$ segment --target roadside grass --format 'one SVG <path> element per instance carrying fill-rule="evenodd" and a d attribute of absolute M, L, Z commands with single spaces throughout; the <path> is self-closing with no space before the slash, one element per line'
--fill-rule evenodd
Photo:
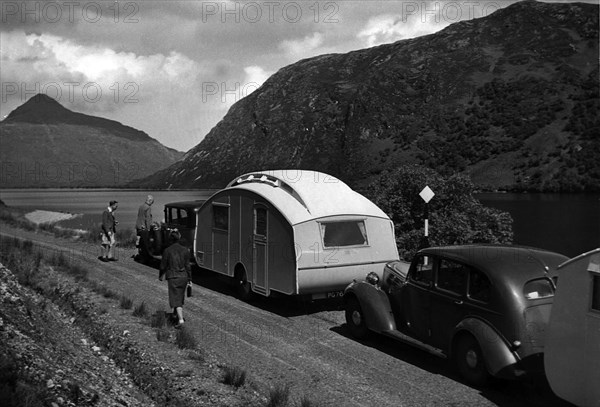
<path fill-rule="evenodd" d="M 47 389 L 42 385 L 32 385 L 27 383 L 28 379 L 24 374 L 20 372 L 17 362 L 12 355 L 0 356 L 0 400 L 3 406 L 10 407 L 25 406 L 36 407 L 40 407 L 44 406 L 47 399 Z"/>
<path fill-rule="evenodd" d="M 195 337 L 191 331 L 184 326 L 177 330 L 175 338 L 175 342 L 177 346 L 181 349 L 195 349 L 197 346 L 197 341 Z"/>
<path fill-rule="evenodd" d="M 270 389 L 269 394 L 268 401 L 266 407 L 284 407 L 289 405 L 290 392 L 290 388 L 288 384 L 278 383 L 276 386 Z"/>
<path fill-rule="evenodd" d="M 234 386 L 232 387 L 238 388 L 244 385 L 246 380 L 247 374 L 246 370 L 243 369 L 238 366 L 225 366 L 224 370 L 223 383 L 227 385 Z"/>
<path fill-rule="evenodd" d="M 76 280 L 85 282 L 85 287 L 107 298 L 121 301 L 128 298 L 111 290 L 103 284 L 89 279 L 87 269 L 72 262 L 62 251 L 46 251 L 42 248 L 35 246 L 33 241 L 10 237 L 0 236 L 0 262 L 12 272 L 20 282 L 35 289 L 45 295 L 51 301 L 58 301 L 66 305 L 70 299 L 80 288 L 64 293 L 56 280 L 48 277 L 44 270 L 49 267 L 72 277 Z M 11 386 L 14 373 L 11 369 L 10 362 L 0 360 L 0 402 L 5 394 L 20 402 L 16 405 L 42 406 L 38 395 L 43 395 L 46 390 L 43 386 L 39 388 L 26 385 L 16 388 Z M 206 352 L 198 346 L 198 342 L 192 331 L 184 327 L 176 330 L 174 343 L 181 349 L 186 349 L 190 351 L 187 355 L 189 359 L 202 363 L 206 361 Z M 172 331 L 167 320 L 167 314 L 163 311 L 158 311 L 148 318 L 149 322 L 156 330 L 157 341 L 171 343 Z M 244 386 L 247 380 L 247 371 L 237 366 L 227 366 L 224 370 L 223 383 L 238 388 Z M 284 406 L 289 404 L 290 390 L 288 385 L 278 385 L 269 392 L 268 406 Z M 146 304 L 142 302 L 134 311 L 139 316 L 149 316 Z M 109 307 L 105 303 L 97 311 L 102 315 L 109 314 Z M 307 407 L 315 405 L 305 396 L 300 404 Z"/>
<path fill-rule="evenodd" d="M 188 353 L 188 359 L 196 361 L 200 363 L 204 363 L 206 360 L 206 355 L 204 350 L 200 348 L 200 349 L 193 350 Z"/>
<path fill-rule="evenodd" d="M 168 328 L 164 327 L 157 329 L 156 334 L 157 340 L 160 342 L 168 342 L 170 337 L 170 331 Z"/>
<path fill-rule="evenodd" d="M 314 403 L 310 398 L 309 396 L 305 395 L 301 398 L 299 406 L 302 407 L 318 407 L 318 404 Z"/>
<path fill-rule="evenodd" d="M 150 322 L 151 327 L 156 328 L 163 328 L 167 326 L 167 319 L 166 315 L 164 311 L 159 310 L 155 312 L 155 313 L 151 315 Z"/>
<path fill-rule="evenodd" d="M 142 301 L 139 305 L 135 307 L 133 312 L 132 315 L 136 317 L 142 318 L 146 318 L 149 314 L 147 307 L 144 301 Z"/>
<path fill-rule="evenodd" d="M 120 307 L 123 309 L 131 309 L 133 305 L 133 300 L 130 298 L 124 295 L 122 295 L 120 301 Z"/>

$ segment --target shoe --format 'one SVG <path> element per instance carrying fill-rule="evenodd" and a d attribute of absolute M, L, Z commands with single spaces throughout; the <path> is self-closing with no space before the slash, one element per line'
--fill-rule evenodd
<path fill-rule="evenodd" d="M 184 321 L 182 320 L 178 322 L 176 326 L 175 324 L 175 328 L 178 329 L 183 327 L 184 323 Z"/>
<path fill-rule="evenodd" d="M 99 260 L 100 260 L 104 262 L 108 262 L 109 261 L 108 258 L 101 256 L 100 255 Z"/>
<path fill-rule="evenodd" d="M 114 258 L 108 258 L 107 261 L 118 261 L 118 259 Z"/>

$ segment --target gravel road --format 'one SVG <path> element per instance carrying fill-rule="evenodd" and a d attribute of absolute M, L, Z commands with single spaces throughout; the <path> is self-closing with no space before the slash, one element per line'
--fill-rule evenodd
<path fill-rule="evenodd" d="M 359 342 L 351 338 L 344 324 L 344 315 L 337 302 L 303 303 L 293 298 L 259 299 L 247 303 L 236 299 L 225 282 L 208 272 L 194 272 L 194 296 L 187 299 L 184 309 L 186 325 L 194 331 L 202 346 L 220 357 L 222 361 L 245 368 L 250 376 L 265 390 L 277 383 L 288 383 L 293 394 L 306 394 L 322 406 L 561 406 L 569 405 L 555 397 L 544 383 L 495 381 L 486 389 L 476 389 L 461 383 L 448 362 L 411 347 L 386 338 L 376 337 L 364 342 Z M 64 252 L 70 262 L 87 267 L 89 279 L 105 283 L 110 289 L 129 296 L 136 302 L 145 301 L 151 308 L 168 310 L 167 283 L 158 281 L 158 270 L 133 262 L 134 249 L 118 249 L 119 262 L 105 263 L 98 261 L 99 247 L 69 240 L 59 239 L 49 234 L 32 232 L 3 226 L 0 234 L 29 239 L 44 250 Z"/>

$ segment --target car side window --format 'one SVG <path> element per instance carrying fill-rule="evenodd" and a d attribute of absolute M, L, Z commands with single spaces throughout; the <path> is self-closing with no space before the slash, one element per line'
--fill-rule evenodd
<path fill-rule="evenodd" d="M 420 285 L 429 286 L 433 283 L 433 258 L 430 256 L 419 256 L 416 263 L 413 268 L 410 274 L 410 280 Z"/>
<path fill-rule="evenodd" d="M 490 281 L 486 275 L 478 270 L 472 269 L 471 268 L 469 276 L 469 282 L 468 295 L 471 299 L 485 303 L 489 302 L 491 295 L 491 285 Z"/>
<path fill-rule="evenodd" d="M 440 289 L 457 295 L 464 295 L 466 290 L 468 275 L 470 268 L 462 264 L 443 259 L 440 262 L 438 269 L 436 286 Z"/>

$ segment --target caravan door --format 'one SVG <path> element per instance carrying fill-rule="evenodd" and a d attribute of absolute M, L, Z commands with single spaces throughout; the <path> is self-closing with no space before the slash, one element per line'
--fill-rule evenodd
<path fill-rule="evenodd" d="M 213 202 L 212 211 L 213 218 L 212 221 L 212 251 L 213 257 L 212 266 L 213 270 L 223 273 L 228 273 L 229 253 L 229 204 L 222 204 Z"/>
<path fill-rule="evenodd" d="M 268 264 L 268 210 L 266 206 L 262 204 L 255 204 L 254 211 L 253 255 L 253 286 L 255 291 L 265 294 L 267 294 Z"/>

